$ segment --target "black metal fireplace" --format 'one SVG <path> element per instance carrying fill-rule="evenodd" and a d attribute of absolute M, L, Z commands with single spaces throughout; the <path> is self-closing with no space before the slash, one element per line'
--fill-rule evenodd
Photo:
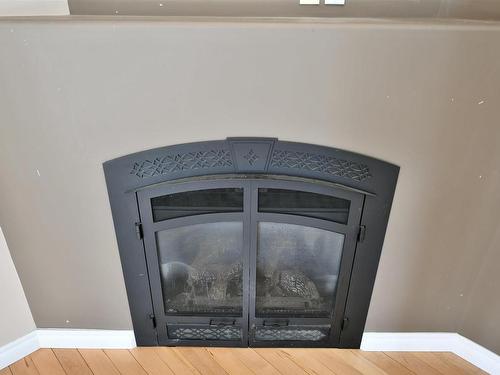
<path fill-rule="evenodd" d="M 230 138 L 226 140 L 177 145 L 137 153 L 106 162 L 104 167 L 136 338 L 138 345 L 271 346 L 359 347 L 399 169 L 394 165 L 361 155 L 325 147 L 260 138 Z"/>

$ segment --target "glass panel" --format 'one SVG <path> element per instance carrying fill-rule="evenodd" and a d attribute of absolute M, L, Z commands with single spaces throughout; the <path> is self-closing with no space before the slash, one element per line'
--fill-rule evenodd
<path fill-rule="evenodd" d="M 243 224 L 239 222 L 219 222 L 193 225 L 160 231 L 156 233 L 162 286 L 166 314 L 216 314 L 221 313 L 237 316 L 241 315 L 243 287 L 242 276 L 242 256 Z"/>
<path fill-rule="evenodd" d="M 231 212 L 243 212 L 243 188 L 220 188 L 214 189 L 190 191 L 160 196 L 151 199 L 153 218 L 154 222 L 175 218 L 202 214 Z"/>
<path fill-rule="evenodd" d="M 256 316 L 281 315 L 303 317 L 329 317 L 332 311 L 334 298 L 336 290 L 344 239 L 343 234 L 310 227 L 289 224 L 266 222 L 259 222 L 258 227 L 258 240 L 256 286 Z"/>
<path fill-rule="evenodd" d="M 322 219 L 346 224 L 348 220 L 350 201 L 332 196 L 313 193 L 300 191 L 280 189 L 259 188 L 258 210 L 261 212 L 266 212 L 297 215 Z"/>

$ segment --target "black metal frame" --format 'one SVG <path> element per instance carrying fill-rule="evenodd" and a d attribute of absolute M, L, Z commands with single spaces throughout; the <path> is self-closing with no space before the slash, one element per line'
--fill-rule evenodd
<path fill-rule="evenodd" d="M 175 219 L 162 223 L 152 223 L 144 201 L 155 192 L 181 190 L 196 186 L 246 186 L 256 194 L 256 183 L 283 187 L 283 180 L 290 189 L 293 185 L 337 195 L 346 194 L 362 202 L 355 218 L 348 218 L 360 224 L 348 229 L 352 242 L 359 230 L 363 241 L 356 242 L 352 252 L 343 255 L 340 288 L 334 316 L 333 328 L 329 342 L 318 343 L 290 342 L 288 346 L 331 346 L 357 349 L 360 344 L 399 170 L 395 165 L 365 156 L 328 147 L 280 141 L 268 138 L 228 138 L 227 140 L 202 142 L 172 146 L 140 152 L 106 162 L 104 168 L 137 344 L 141 346 L 159 345 L 173 345 L 172 341 L 164 341 L 166 325 L 155 313 L 153 283 L 159 283 L 158 271 L 147 267 L 145 246 L 152 246 L 151 231 L 140 228 L 157 228 L 214 219 L 242 220 L 251 224 L 251 233 L 245 231 L 245 243 L 251 247 L 244 253 L 252 256 L 243 261 L 250 265 L 255 261 L 256 222 L 261 219 L 300 221 L 309 225 L 324 226 L 324 220 L 277 214 L 251 212 L 224 214 L 214 214 Z M 245 345 L 285 346 L 285 342 L 255 342 L 245 334 L 240 343 L 203 341 L 203 345 L 247 346 Z M 250 307 L 246 304 L 240 322 L 244 326 L 262 323 L 253 316 L 248 322 Z M 176 318 L 177 323 L 207 324 L 198 318 L 184 317 L 180 320 Z M 244 281 L 244 295 L 252 295 L 251 276 Z M 175 341 L 175 345 L 200 345 L 191 341 Z M 250 194 L 246 194 L 245 207 L 250 207 Z M 151 265 L 155 259 L 149 259 Z"/>

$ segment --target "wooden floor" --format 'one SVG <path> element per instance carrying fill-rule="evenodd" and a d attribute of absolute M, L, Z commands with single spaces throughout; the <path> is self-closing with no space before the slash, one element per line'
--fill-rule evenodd
<path fill-rule="evenodd" d="M 41 349 L 0 371 L 0 375 L 92 375 L 169 375 L 173 374 L 200 375 L 222 374 L 249 375 L 300 375 L 365 374 L 474 374 L 485 373 L 452 353 L 386 352 L 365 352 L 358 350 L 316 349 L 271 349 L 187 348 L 174 348 L 158 347 L 156 348 L 138 348 L 131 350 L 111 350 Z"/>

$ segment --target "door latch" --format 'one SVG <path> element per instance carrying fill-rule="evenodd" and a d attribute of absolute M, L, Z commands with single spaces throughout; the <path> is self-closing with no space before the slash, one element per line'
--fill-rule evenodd
<path fill-rule="evenodd" d="M 143 234 L 142 223 L 140 222 L 136 222 L 135 225 L 135 230 L 137 239 L 142 240 L 143 238 Z"/>
<path fill-rule="evenodd" d="M 349 321 L 348 317 L 344 317 L 341 324 L 341 329 L 342 331 L 346 329 L 347 329 L 349 322 Z"/>
<path fill-rule="evenodd" d="M 366 226 L 364 225 L 360 225 L 358 233 L 358 236 L 357 241 L 361 243 L 362 242 L 365 240 L 366 234 Z"/>
<path fill-rule="evenodd" d="M 156 328 L 157 326 L 156 318 L 154 314 L 150 314 L 149 317 L 149 318 L 152 322 L 153 326 L 153 328 Z"/>

